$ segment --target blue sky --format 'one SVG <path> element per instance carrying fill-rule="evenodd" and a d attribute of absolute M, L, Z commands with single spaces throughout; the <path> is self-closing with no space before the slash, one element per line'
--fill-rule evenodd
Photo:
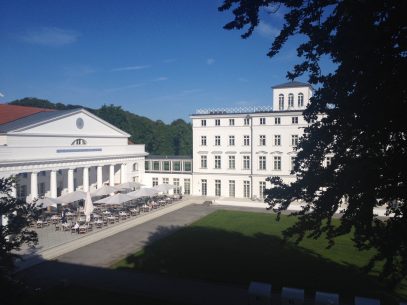
<path fill-rule="evenodd" d="M 222 1 L 141 1 L 51 1 L 27 1 L 3 0 L 0 4 L 1 17 L 0 22 L 0 103 L 24 97 L 39 97 L 55 102 L 75 104 L 96 108 L 104 104 L 114 104 L 137 114 L 168 123 L 177 118 L 189 120 L 188 116 L 199 108 L 231 107 L 257 105 L 272 105 L 271 86 L 285 81 L 286 72 L 298 61 L 295 50 L 297 39 L 291 40 L 276 58 L 270 59 L 266 55 L 274 36 L 279 32 L 283 16 L 281 12 L 271 15 L 265 14 L 260 26 L 251 38 L 242 40 L 239 31 L 225 31 L 222 26 L 232 19 L 231 12 L 221 13 L 216 10 Z"/>

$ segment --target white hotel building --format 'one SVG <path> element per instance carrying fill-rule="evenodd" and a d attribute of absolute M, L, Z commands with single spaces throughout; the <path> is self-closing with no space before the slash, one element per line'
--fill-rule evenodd
<path fill-rule="evenodd" d="M 29 200 L 41 196 L 55 197 L 76 190 L 92 191 L 104 184 L 113 185 L 130 181 L 138 181 L 148 186 L 166 183 L 178 185 L 184 194 L 225 197 L 248 198 L 262 198 L 266 183 L 265 179 L 270 176 L 279 176 L 288 182 L 293 181 L 295 176 L 291 175 L 292 161 L 296 153 L 295 148 L 307 124 L 302 115 L 312 94 L 312 89 L 310 85 L 298 82 L 292 82 L 273 87 L 273 105 L 269 107 L 256 107 L 243 109 L 199 110 L 191 116 L 193 131 L 193 157 L 147 156 L 143 144 L 128 144 L 130 135 L 83 109 L 60 111 L 10 105 L 0 105 L 0 177 L 17 176 L 17 184 L 14 191 L 16 197 Z"/>

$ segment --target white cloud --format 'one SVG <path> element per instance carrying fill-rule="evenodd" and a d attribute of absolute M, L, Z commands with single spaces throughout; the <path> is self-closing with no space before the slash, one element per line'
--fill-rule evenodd
<path fill-rule="evenodd" d="M 165 81 L 168 80 L 168 77 L 167 77 L 161 76 L 163 77 L 159 77 L 153 80 L 153 81 L 157 82 L 161 81 Z"/>
<path fill-rule="evenodd" d="M 0 98 L 5 96 L 4 95 L 4 94 L 0 92 Z"/>
<path fill-rule="evenodd" d="M 260 21 L 259 24 L 256 29 L 256 33 L 257 33 L 261 36 L 267 38 L 275 38 L 280 32 L 280 30 L 270 25 L 263 21 Z"/>
<path fill-rule="evenodd" d="M 126 71 L 139 70 L 146 69 L 152 67 L 149 65 L 139 65 L 135 66 L 129 66 L 117 68 L 112 69 L 112 71 Z"/>
<path fill-rule="evenodd" d="M 214 64 L 215 63 L 215 59 L 211 58 L 208 58 L 206 61 L 207 64 L 210 65 Z"/>
<path fill-rule="evenodd" d="M 55 27 L 41 27 L 39 28 L 31 29 L 27 30 L 24 34 L 20 36 L 20 39 L 25 42 L 45 46 L 58 47 L 75 43 L 80 35 L 77 31 L 67 30 Z"/>

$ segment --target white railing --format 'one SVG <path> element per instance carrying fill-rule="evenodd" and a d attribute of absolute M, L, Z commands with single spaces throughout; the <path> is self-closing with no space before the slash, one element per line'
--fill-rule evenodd
<path fill-rule="evenodd" d="M 212 114 L 226 114 L 247 113 L 255 113 L 268 112 L 272 111 L 272 106 L 246 106 L 244 107 L 224 108 L 216 108 L 200 109 L 196 110 L 196 114 L 205 114 L 203 115 Z"/>

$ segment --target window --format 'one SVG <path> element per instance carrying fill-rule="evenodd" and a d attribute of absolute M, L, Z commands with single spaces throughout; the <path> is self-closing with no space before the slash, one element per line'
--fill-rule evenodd
<path fill-rule="evenodd" d="M 274 159 L 274 170 L 281 170 L 281 157 L 279 156 L 275 156 Z"/>
<path fill-rule="evenodd" d="M 201 136 L 201 146 L 206 146 L 207 144 L 207 137 L 205 136 Z"/>
<path fill-rule="evenodd" d="M 39 176 L 46 177 L 46 171 L 41 171 L 40 173 L 39 171 Z"/>
<path fill-rule="evenodd" d="M 259 156 L 259 170 L 266 170 L 266 156 Z"/>
<path fill-rule="evenodd" d="M 235 197 L 235 180 L 229 180 L 229 197 Z"/>
<path fill-rule="evenodd" d="M 173 171 L 181 171 L 181 162 L 179 161 L 173 161 L 172 163 L 172 167 Z"/>
<path fill-rule="evenodd" d="M 215 180 L 215 196 L 221 196 L 221 180 Z"/>
<path fill-rule="evenodd" d="M 186 195 L 190 195 L 190 179 L 184 179 L 184 194 Z"/>
<path fill-rule="evenodd" d="M 260 198 L 264 198 L 265 196 L 265 195 L 266 183 L 265 181 L 260 181 L 259 184 L 259 194 Z"/>
<path fill-rule="evenodd" d="M 146 171 L 150 170 L 150 162 L 149 161 L 145 161 L 145 169 Z"/>
<path fill-rule="evenodd" d="M 291 144 L 293 147 L 297 147 L 298 145 L 299 140 L 299 136 L 297 135 L 292 135 L 292 140 Z"/>
<path fill-rule="evenodd" d="M 216 119 L 215 122 L 215 126 L 220 126 L 220 119 Z"/>
<path fill-rule="evenodd" d="M 221 167 L 221 156 L 219 155 L 215 155 L 215 169 L 220 169 Z"/>
<path fill-rule="evenodd" d="M 260 125 L 265 125 L 266 123 L 266 118 L 260 118 Z"/>
<path fill-rule="evenodd" d="M 281 123 L 281 118 L 279 117 L 275 117 L 275 125 L 280 125 Z"/>
<path fill-rule="evenodd" d="M 229 124 L 230 126 L 234 126 L 235 124 L 235 120 L 233 119 L 229 119 Z"/>
<path fill-rule="evenodd" d="M 244 140 L 243 145 L 245 146 L 249 146 L 250 144 L 250 136 L 248 135 L 244 135 Z"/>
<path fill-rule="evenodd" d="M 298 117 L 292 117 L 292 124 L 298 124 Z"/>
<path fill-rule="evenodd" d="M 229 165 L 229 169 L 235 169 L 235 156 L 229 156 L 229 163 L 228 161 Z"/>
<path fill-rule="evenodd" d="M 284 110 L 284 96 L 285 95 L 281 94 L 279 96 L 279 110 Z"/>
<path fill-rule="evenodd" d="M 243 156 L 243 169 L 246 170 L 250 169 L 250 156 Z"/>
<path fill-rule="evenodd" d="M 201 126 L 206 126 L 206 120 L 201 120 Z"/>
<path fill-rule="evenodd" d="M 244 198 L 250 198 L 250 181 L 243 181 L 243 192 Z"/>
<path fill-rule="evenodd" d="M 304 97 L 303 93 L 299 93 L 298 96 L 298 107 L 303 107 L 304 105 Z"/>
<path fill-rule="evenodd" d="M 185 161 L 184 164 L 184 171 L 187 172 L 191 172 L 192 170 L 192 165 L 191 161 Z"/>
<path fill-rule="evenodd" d="M 207 194 L 207 179 L 202 179 L 201 182 L 201 194 L 202 196 L 206 196 Z"/>
<path fill-rule="evenodd" d="M 274 135 L 274 145 L 277 146 L 281 146 L 281 135 Z"/>
<path fill-rule="evenodd" d="M 206 169 L 207 167 L 207 156 L 205 155 L 201 155 L 201 167 L 202 169 Z"/>
<path fill-rule="evenodd" d="M 291 171 L 294 171 L 295 163 L 295 161 L 296 157 L 294 156 L 292 156 L 291 159 Z"/>
<path fill-rule="evenodd" d="M 181 192 L 180 183 L 180 179 L 178 178 L 173 178 L 173 185 L 176 187 L 173 189 L 173 193 L 176 194 L 180 194 Z"/>
<path fill-rule="evenodd" d="M 229 146 L 235 146 L 235 136 L 229 136 Z"/>
<path fill-rule="evenodd" d="M 160 162 L 158 161 L 153 161 L 153 170 L 155 171 L 159 171 L 160 169 Z"/>
<path fill-rule="evenodd" d="M 163 178 L 163 184 L 169 184 L 169 178 Z"/>
<path fill-rule="evenodd" d="M 332 157 L 326 157 L 326 165 L 327 167 L 331 165 L 332 161 Z"/>
<path fill-rule="evenodd" d="M 291 92 L 288 96 L 288 108 L 293 108 L 294 106 L 294 96 Z"/>
<path fill-rule="evenodd" d="M 16 194 L 18 199 L 23 199 L 24 201 L 27 195 L 27 186 L 25 185 L 21 185 L 17 184 L 16 187 Z"/>
<path fill-rule="evenodd" d="M 246 125 L 246 126 L 250 124 L 250 118 L 244 118 L 244 125 Z"/>
<path fill-rule="evenodd" d="M 138 171 L 138 163 L 134 163 L 133 166 L 133 171 Z"/>
<path fill-rule="evenodd" d="M 261 146 L 265 146 L 266 144 L 266 135 L 260 135 L 259 138 L 260 142 L 259 140 L 259 145 Z"/>
<path fill-rule="evenodd" d="M 88 142 L 84 139 L 76 139 L 70 144 L 73 145 L 86 145 L 87 143 Z"/>
<path fill-rule="evenodd" d="M 215 136 L 215 146 L 220 146 L 221 145 L 220 142 L 220 136 Z"/>
<path fill-rule="evenodd" d="M 159 178 L 155 177 L 153 178 L 152 179 L 152 185 L 153 187 L 158 185 L 158 179 Z"/>
<path fill-rule="evenodd" d="M 163 171 L 170 171 L 170 162 L 168 161 L 163 161 Z"/>

